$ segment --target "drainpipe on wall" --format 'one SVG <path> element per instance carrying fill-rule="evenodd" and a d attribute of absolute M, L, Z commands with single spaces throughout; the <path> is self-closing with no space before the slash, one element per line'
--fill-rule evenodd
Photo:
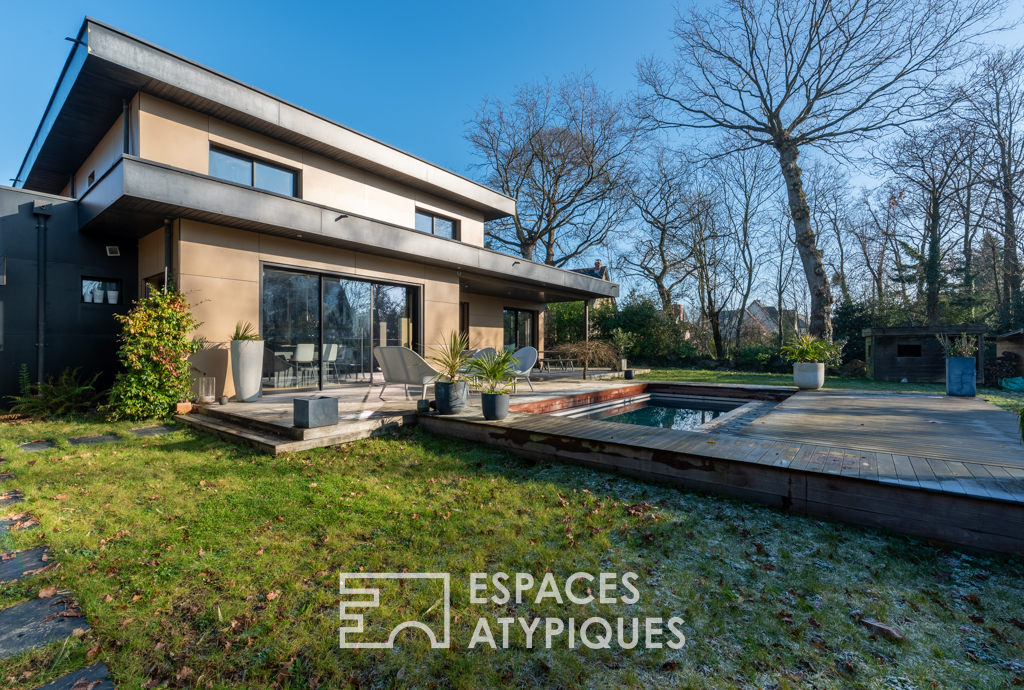
<path fill-rule="evenodd" d="M 165 262 L 164 271 L 165 275 L 164 286 L 164 292 L 166 293 L 169 287 L 173 274 L 173 266 L 172 262 L 173 258 L 173 220 L 165 217 L 164 222 L 164 246 Z"/>
<path fill-rule="evenodd" d="M 46 240 L 47 230 L 47 220 L 52 214 L 52 205 L 35 201 L 33 211 L 36 218 L 37 240 L 37 354 L 37 383 L 41 385 L 44 381 L 45 369 L 45 341 L 46 335 L 45 322 L 46 306 L 47 244 Z"/>

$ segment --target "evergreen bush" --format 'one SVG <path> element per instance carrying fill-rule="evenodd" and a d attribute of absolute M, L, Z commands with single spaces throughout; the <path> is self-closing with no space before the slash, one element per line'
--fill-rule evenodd
<path fill-rule="evenodd" d="M 114 315 L 122 323 L 119 356 L 123 371 L 118 374 L 110 395 L 110 419 L 137 420 L 170 416 L 176 403 L 188 400 L 191 396 L 192 376 L 188 357 L 201 348 L 201 344 L 189 337 L 201 324 L 195 321 L 187 299 L 180 291 L 171 288 L 166 291 L 155 291 L 138 301 L 127 315 Z"/>

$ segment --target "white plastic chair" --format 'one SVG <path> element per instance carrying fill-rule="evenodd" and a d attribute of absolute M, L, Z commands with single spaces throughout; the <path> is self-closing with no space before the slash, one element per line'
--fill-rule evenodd
<path fill-rule="evenodd" d="M 337 361 L 339 346 L 336 344 L 328 344 L 326 343 L 322 345 L 321 366 L 325 380 L 329 380 L 328 372 L 333 373 L 335 381 L 338 377 L 337 368 Z"/>
<path fill-rule="evenodd" d="M 404 384 L 408 397 L 408 385 L 417 385 L 422 386 L 422 399 L 426 398 L 427 387 L 435 382 L 440 373 L 418 354 L 409 348 L 398 346 L 376 346 L 373 351 L 375 357 L 380 366 L 384 381 L 384 385 L 380 391 L 379 398 L 383 401 L 383 394 L 388 384 Z"/>
<path fill-rule="evenodd" d="M 516 351 L 513 356 L 515 360 L 513 367 L 513 372 L 515 376 L 515 380 L 513 384 L 513 390 L 515 390 L 515 383 L 521 378 L 525 379 L 529 385 L 532 391 L 534 390 L 530 379 L 530 375 L 538 359 L 538 349 L 531 347 L 525 347 Z"/>
<path fill-rule="evenodd" d="M 296 367 L 303 381 L 300 385 L 304 385 L 307 374 L 312 375 L 315 370 L 314 364 L 315 358 L 315 344 L 310 343 L 306 344 L 297 344 L 295 353 L 291 361 Z"/>

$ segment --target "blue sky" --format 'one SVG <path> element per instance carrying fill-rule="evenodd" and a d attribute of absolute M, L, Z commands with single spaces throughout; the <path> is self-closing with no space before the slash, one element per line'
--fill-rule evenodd
<path fill-rule="evenodd" d="M 170 3 L 96 0 L 90 3 L 48 0 L 45 4 L 0 2 L 0 24 L 7 29 L 0 45 L 0 140 L 0 184 L 9 185 L 17 171 L 71 46 L 64 38 L 75 35 L 86 14 L 430 161 L 471 177 L 472 158 L 463 136 L 466 122 L 485 94 L 504 98 L 516 84 L 579 70 L 592 71 L 602 87 L 621 95 L 635 88 L 635 61 L 644 54 L 668 54 L 675 5 L 666 0 L 562 2 L 320 2 L 316 3 L 177 1 Z"/>

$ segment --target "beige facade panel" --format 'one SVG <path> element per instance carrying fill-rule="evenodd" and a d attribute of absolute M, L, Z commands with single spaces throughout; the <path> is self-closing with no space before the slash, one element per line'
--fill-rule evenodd
<path fill-rule="evenodd" d="M 141 94 L 139 112 L 139 157 L 206 175 L 209 171 L 209 117 L 188 109 L 149 95 Z"/>
<path fill-rule="evenodd" d="M 209 174 L 209 148 L 215 145 L 296 170 L 299 176 L 300 195 L 304 200 L 406 228 L 414 228 L 416 209 L 452 218 L 458 222 L 462 242 L 483 247 L 483 214 L 361 170 L 146 94 L 141 94 L 139 118 L 139 157 L 205 175 Z"/>
<path fill-rule="evenodd" d="M 164 259 L 165 244 L 164 239 L 164 229 L 152 232 L 140 239 L 138 243 L 138 275 L 140 283 L 140 295 L 144 294 L 141 289 L 141 284 L 149 277 L 163 273 L 165 264 Z"/>
<path fill-rule="evenodd" d="M 75 196 L 79 197 L 92 186 L 89 181 L 91 177 L 94 184 L 98 180 L 114 165 L 119 161 L 122 155 L 124 146 L 123 123 L 123 114 L 115 122 L 80 168 L 75 175 Z"/>

